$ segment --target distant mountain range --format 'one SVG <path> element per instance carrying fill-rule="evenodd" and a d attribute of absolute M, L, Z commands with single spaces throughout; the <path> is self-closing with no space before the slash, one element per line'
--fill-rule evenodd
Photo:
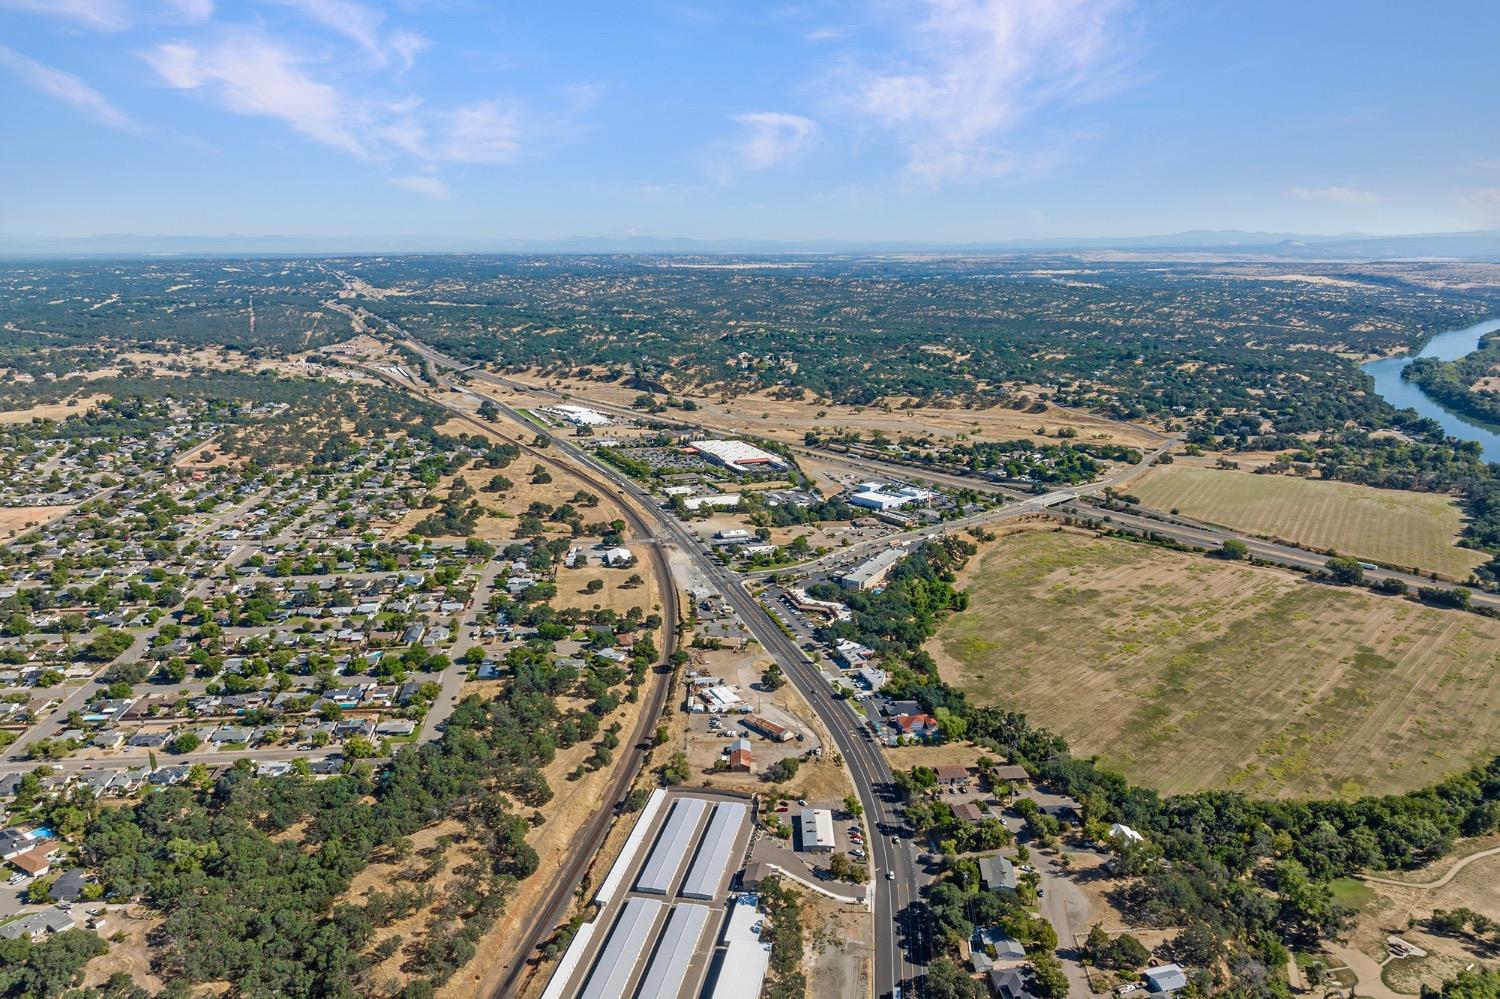
<path fill-rule="evenodd" d="M 1431 258 L 1500 259 L 1500 228 L 1465 232 L 1378 236 L 1356 233 L 1320 235 L 1232 230 L 1195 230 L 1170 234 L 1129 237 L 1023 239 L 961 243 L 898 241 L 699 239 L 672 237 L 580 237 L 548 240 L 391 236 L 339 237 L 261 235 L 190 236 L 117 234 L 56 238 L 0 234 L 0 257 L 274 256 L 431 253 L 713 254 L 976 254 L 1118 252 L 1154 256 L 1181 254 L 1234 258 L 1348 260 Z"/>

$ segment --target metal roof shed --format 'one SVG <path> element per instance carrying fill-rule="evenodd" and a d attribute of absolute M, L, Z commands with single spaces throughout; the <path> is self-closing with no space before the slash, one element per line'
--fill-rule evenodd
<path fill-rule="evenodd" d="M 711 912 L 708 906 L 683 903 L 672 909 L 655 954 L 647 968 L 638 992 L 642 999 L 669 998 L 680 994 L 690 965 Z"/>
<path fill-rule="evenodd" d="M 636 889 L 641 892 L 666 895 L 684 858 L 688 855 L 700 821 L 708 803 L 702 798 L 679 798 L 675 803 L 636 882 Z"/>
<path fill-rule="evenodd" d="M 745 804 L 738 802 L 724 802 L 716 806 L 697 855 L 683 883 L 681 894 L 685 897 L 708 900 L 714 898 L 729 860 L 731 852 L 748 813 Z"/>
<path fill-rule="evenodd" d="M 625 902 L 621 915 L 597 956 L 594 967 L 585 986 L 579 994 L 580 999 L 619 999 L 627 994 L 626 989 L 642 956 L 645 945 L 664 903 L 653 899 L 631 898 Z"/>

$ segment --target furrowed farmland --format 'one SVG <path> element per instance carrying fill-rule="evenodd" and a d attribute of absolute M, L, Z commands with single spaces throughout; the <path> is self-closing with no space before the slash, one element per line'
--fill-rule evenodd
<path fill-rule="evenodd" d="M 1147 505 L 1161 510 L 1176 508 L 1185 516 L 1270 538 L 1279 538 L 1316 549 L 1326 548 L 1398 566 L 1438 572 L 1460 581 L 1467 578 L 1472 567 L 1486 560 L 1484 553 L 1456 547 L 1454 543 L 1463 523 L 1462 513 L 1452 498 L 1439 494 L 1380 489 L 1357 484 L 1212 469 L 1179 464 L 1156 469 L 1129 490 Z"/>
<path fill-rule="evenodd" d="M 1408 600 L 1334 588 L 1287 573 L 1066 531 L 1031 531 L 1006 536 L 981 552 L 964 575 L 971 608 L 949 620 L 929 645 L 945 677 L 977 700 L 1017 709 L 1068 738 L 1076 753 L 1099 754 L 1105 764 L 1166 793 L 1229 787 L 1268 797 L 1342 796 L 1403 791 L 1430 783 L 1500 747 L 1500 623 L 1473 615 L 1426 608 Z"/>

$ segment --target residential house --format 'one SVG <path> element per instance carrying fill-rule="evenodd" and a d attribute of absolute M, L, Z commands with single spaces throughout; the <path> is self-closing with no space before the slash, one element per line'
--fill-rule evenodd
<path fill-rule="evenodd" d="M 1029 968 L 993 968 L 987 973 L 991 992 L 1000 999 L 1039 999 L 1034 975 Z"/>
<path fill-rule="evenodd" d="M 977 823 L 987 817 L 986 813 L 977 803 L 966 801 L 951 806 L 955 819 L 972 824 Z"/>
<path fill-rule="evenodd" d="M 1188 983 L 1185 971 L 1176 962 L 1149 968 L 1141 973 L 1152 996 L 1169 996 L 1187 987 Z"/>
<path fill-rule="evenodd" d="M 51 934 L 63 932 L 74 928 L 74 922 L 68 914 L 54 905 L 40 911 L 23 916 L 8 923 L 0 924 L 0 938 L 11 940 L 26 938 L 36 940 Z"/>
<path fill-rule="evenodd" d="M 74 902 L 81 898 L 87 882 L 87 873 L 85 869 L 80 867 L 74 867 L 62 873 L 49 887 L 48 895 L 53 902 Z"/>
<path fill-rule="evenodd" d="M 57 851 L 56 847 L 44 843 L 9 858 L 8 862 L 22 873 L 32 877 L 45 877 L 51 869 L 51 862 Z"/>
<path fill-rule="evenodd" d="M 1014 892 L 1018 886 L 1018 879 L 1014 865 L 1009 859 L 1000 856 L 984 857 L 977 862 L 983 887 L 989 891 L 1004 890 Z"/>

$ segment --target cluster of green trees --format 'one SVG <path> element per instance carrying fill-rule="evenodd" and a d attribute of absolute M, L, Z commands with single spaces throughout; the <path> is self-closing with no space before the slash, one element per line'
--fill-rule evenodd
<path fill-rule="evenodd" d="M 89 960 L 106 952 L 108 945 L 92 931 L 75 929 L 46 937 L 36 942 L 24 937 L 13 940 L 0 940 L 0 997 L 7 999 L 32 999 L 60 994 L 71 985 Z"/>
<path fill-rule="evenodd" d="M 1475 385 L 1482 379 L 1491 375 L 1500 365 L 1500 336 L 1492 333 L 1482 338 L 1476 350 L 1453 361 L 1445 361 L 1434 358 L 1417 358 L 1402 371 L 1402 377 L 1418 384 L 1424 392 L 1449 408 L 1483 422 L 1500 423 L 1500 397 L 1492 392 L 1475 390 Z"/>
<path fill-rule="evenodd" d="M 768 976 L 762 990 L 762 999 L 802 999 L 806 994 L 807 983 L 802 964 L 804 950 L 802 938 L 801 915 L 801 901 L 795 889 L 783 884 L 779 877 L 771 876 L 762 881 L 759 891 L 761 907 L 770 918 L 771 957 Z"/>
<path fill-rule="evenodd" d="M 834 622 L 818 629 L 818 639 L 832 644 L 842 638 L 856 641 L 883 654 L 901 657 L 918 656 L 923 642 L 935 632 L 937 623 L 947 614 L 968 607 L 967 596 L 953 587 L 956 572 L 977 549 L 963 538 L 946 536 L 927 542 L 893 568 L 882 591 L 849 591 L 831 583 L 816 583 L 807 589 L 815 598 L 842 601 L 852 610 L 851 620 Z"/>
<path fill-rule="evenodd" d="M 862 406 L 904 396 L 930 404 L 1012 401 L 1018 384 L 1048 386 L 1052 401 L 1126 416 L 1246 412 L 1290 434 L 1371 420 L 1390 408 L 1366 395 L 1364 377 L 1352 362 L 1332 352 L 1304 350 L 1309 335 L 1353 352 L 1379 353 L 1417 345 L 1427 329 L 1466 324 L 1493 306 L 1479 293 L 1438 296 L 1388 275 L 1307 297 L 1309 286 L 1237 281 L 1231 289 L 1209 269 L 1184 264 L 1169 275 L 1126 262 L 1093 267 L 1088 284 L 1051 280 L 1036 261 L 934 262 L 799 261 L 796 269 L 684 272 L 611 257 L 506 261 L 470 259 L 392 260 L 370 266 L 384 278 L 435 292 L 373 305 L 419 337 L 459 356 L 569 375 L 586 368 L 594 377 L 618 378 L 628 369 L 638 390 L 660 390 L 663 383 L 739 394 L 760 389 Z"/>

